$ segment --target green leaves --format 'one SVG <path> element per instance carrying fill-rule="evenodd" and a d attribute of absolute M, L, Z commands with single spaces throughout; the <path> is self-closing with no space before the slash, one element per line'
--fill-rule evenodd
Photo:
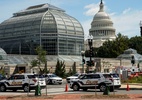
<path fill-rule="evenodd" d="M 45 50 L 44 51 L 42 47 L 39 46 L 36 48 L 37 58 L 31 61 L 31 65 L 33 66 L 31 68 L 38 67 L 39 70 L 40 72 L 39 73 L 47 73 L 47 60 L 46 60 L 46 51 Z M 44 66 L 43 65 L 44 64 Z M 43 68 L 44 67 L 44 68 Z"/>
<path fill-rule="evenodd" d="M 66 72 L 65 67 L 64 61 L 61 61 L 57 60 L 56 69 L 55 68 L 55 73 L 57 76 L 64 77 Z"/>
<path fill-rule="evenodd" d="M 114 41 L 111 41 L 109 40 L 103 43 L 103 47 L 102 45 L 99 49 L 98 47 L 97 54 L 98 57 L 111 58 L 115 58 L 119 55 L 123 53 L 123 51 L 129 48 L 128 44 L 129 42 L 129 40 L 127 36 L 124 36 L 119 33 Z"/>

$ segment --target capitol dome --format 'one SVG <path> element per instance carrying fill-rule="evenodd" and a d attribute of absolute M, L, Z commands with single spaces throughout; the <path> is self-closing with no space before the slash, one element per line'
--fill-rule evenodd
<path fill-rule="evenodd" d="M 99 12 L 94 16 L 94 20 L 97 18 L 108 18 L 109 20 L 109 17 L 107 13 L 103 12 Z"/>
<path fill-rule="evenodd" d="M 111 19 L 107 13 L 105 12 L 104 11 L 104 5 L 102 1 L 103 0 L 101 0 L 100 4 L 100 8 L 98 12 L 95 14 L 93 20 L 91 24 L 91 29 L 89 30 L 89 34 L 93 36 L 93 40 L 95 43 L 94 42 L 94 47 L 100 47 L 103 43 L 104 42 L 108 40 L 114 40 L 116 38 L 115 33 L 115 28 L 113 27 L 113 23 Z"/>

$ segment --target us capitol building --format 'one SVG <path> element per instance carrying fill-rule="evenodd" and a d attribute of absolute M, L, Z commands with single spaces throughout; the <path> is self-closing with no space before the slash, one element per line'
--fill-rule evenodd
<path fill-rule="evenodd" d="M 32 60 L 37 58 L 37 54 L 36 56 L 35 53 L 34 49 L 39 45 L 43 47 L 43 49 L 47 51 L 47 57 L 46 55 L 47 63 L 47 69 L 53 70 L 54 72 L 57 60 L 58 59 L 62 61 L 65 61 L 66 69 L 67 72 L 75 63 L 76 65 L 76 70 L 81 72 L 82 70 L 82 62 L 81 51 L 84 50 L 84 31 L 82 26 L 77 19 L 67 14 L 66 14 L 64 10 L 49 4 L 40 4 L 42 5 L 37 5 L 28 7 L 28 8 L 15 13 L 14 13 L 12 17 L 4 21 L 0 24 L 0 68 L 4 67 L 5 68 L 5 72 L 11 74 L 16 70 L 17 72 L 21 70 L 24 70 L 24 72 L 31 72 L 36 70 L 38 69 L 30 69 L 30 64 Z M 102 1 L 100 3 L 100 8 L 98 12 L 99 13 L 96 13 L 91 24 L 91 28 L 89 31 L 89 35 L 93 35 L 93 47 L 99 48 L 105 41 L 110 40 L 114 40 L 116 37 L 115 32 L 115 28 L 113 27 L 113 23 L 108 14 L 104 12 L 104 5 Z M 102 73 L 104 69 L 108 72 L 114 68 L 112 67 L 119 66 L 120 61 L 119 60 L 99 58 L 100 59 L 96 59 L 97 63 L 94 67 L 99 67 Z M 87 41 L 85 41 L 85 48 L 88 47 Z M 103 69 L 100 68 L 103 66 Z M 84 63 L 84 67 L 86 67 L 85 65 Z M 126 65 L 125 62 L 124 65 Z"/>
<path fill-rule="evenodd" d="M 101 46 L 102 46 L 103 43 L 108 40 L 112 41 L 113 40 L 116 38 L 115 32 L 115 28 L 113 27 L 113 23 L 111 19 L 108 14 L 104 11 L 104 5 L 102 1 L 103 0 L 101 0 L 100 5 L 99 4 L 100 8 L 99 11 L 96 13 L 91 24 L 91 29 L 89 31 L 89 35 L 92 35 L 93 37 L 93 47 L 97 48 Z M 86 48 L 88 48 L 88 44 L 86 40 L 85 44 Z"/>

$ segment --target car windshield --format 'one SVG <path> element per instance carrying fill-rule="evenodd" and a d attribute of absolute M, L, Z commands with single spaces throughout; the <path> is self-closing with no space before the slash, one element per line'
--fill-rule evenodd
<path fill-rule="evenodd" d="M 29 79 L 35 78 L 35 76 L 33 75 L 27 75 Z"/>
<path fill-rule="evenodd" d="M 5 77 L 4 76 L 0 74 L 0 80 L 7 78 Z"/>
<path fill-rule="evenodd" d="M 85 75 L 83 74 L 82 74 L 77 77 L 80 79 Z"/>
<path fill-rule="evenodd" d="M 106 78 L 111 78 L 111 75 L 109 74 L 104 74 L 102 75 Z"/>
<path fill-rule="evenodd" d="M 72 76 L 77 76 L 77 78 L 79 74 L 77 73 Z"/>
<path fill-rule="evenodd" d="M 118 78 L 118 74 L 111 74 L 113 78 Z"/>
<path fill-rule="evenodd" d="M 38 78 L 44 78 L 44 76 L 42 75 L 35 74 L 34 76 Z"/>
<path fill-rule="evenodd" d="M 50 77 L 58 77 L 54 74 L 49 74 L 51 75 L 47 75 Z"/>

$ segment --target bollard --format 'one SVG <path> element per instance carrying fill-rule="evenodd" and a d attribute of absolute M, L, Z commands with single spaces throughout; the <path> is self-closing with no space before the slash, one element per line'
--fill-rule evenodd
<path fill-rule="evenodd" d="M 39 84 L 38 84 L 35 89 L 35 96 L 41 96 L 41 90 Z"/>
<path fill-rule="evenodd" d="M 110 93 L 109 88 L 107 85 L 106 88 L 103 93 L 103 95 L 109 95 L 109 91 Z"/>

